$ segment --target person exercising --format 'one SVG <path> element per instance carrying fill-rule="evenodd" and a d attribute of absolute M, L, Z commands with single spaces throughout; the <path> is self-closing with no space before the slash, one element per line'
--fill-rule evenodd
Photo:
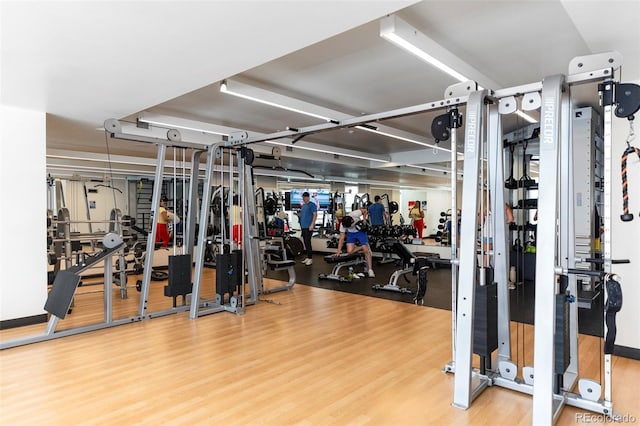
<path fill-rule="evenodd" d="M 368 276 L 372 278 L 376 276 L 372 267 L 372 254 L 368 242 L 368 238 L 366 233 L 357 229 L 355 224 L 359 221 L 365 221 L 367 217 L 367 209 L 363 208 L 352 211 L 343 218 L 339 228 L 340 234 L 337 251 L 333 256 L 340 256 L 342 253 L 342 248 L 345 241 L 346 241 L 347 254 L 352 254 L 363 251 L 368 268 Z M 356 246 L 357 242 L 361 246 Z"/>

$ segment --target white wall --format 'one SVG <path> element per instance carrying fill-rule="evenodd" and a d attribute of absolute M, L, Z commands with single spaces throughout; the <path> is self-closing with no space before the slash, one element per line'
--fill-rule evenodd
<path fill-rule="evenodd" d="M 2 204 L 0 211 L 0 308 L 0 321 L 43 314 L 43 308 L 47 293 L 46 232 L 46 165 L 45 161 L 46 145 L 46 113 L 0 105 L 0 197 Z"/>
<path fill-rule="evenodd" d="M 622 202 L 620 168 L 620 158 L 626 147 L 626 141 L 629 131 L 629 121 L 625 119 L 614 118 L 612 125 L 612 202 L 612 259 L 629 259 L 631 264 L 617 264 L 612 267 L 613 272 L 620 275 L 623 294 L 623 306 L 617 317 L 617 332 L 616 345 L 640 349 L 640 332 L 638 328 L 640 321 L 640 161 L 637 156 L 629 156 L 627 164 L 628 177 L 629 205 L 630 210 L 634 215 L 634 220 L 630 222 L 623 222 L 619 219 L 622 212 Z M 640 140 L 637 136 L 632 146 L 640 147 Z M 640 80 L 625 82 L 632 82 L 640 85 Z M 636 134 L 638 125 L 636 120 Z"/>

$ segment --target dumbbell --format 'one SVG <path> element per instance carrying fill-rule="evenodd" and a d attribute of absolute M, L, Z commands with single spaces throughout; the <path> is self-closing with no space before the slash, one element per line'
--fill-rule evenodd
<path fill-rule="evenodd" d="M 360 220 L 356 222 L 355 226 L 356 230 L 367 233 L 366 232 L 369 230 L 369 224 L 365 221 Z"/>

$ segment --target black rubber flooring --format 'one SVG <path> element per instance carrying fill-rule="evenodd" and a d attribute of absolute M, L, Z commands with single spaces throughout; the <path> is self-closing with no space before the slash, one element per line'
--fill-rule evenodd
<path fill-rule="evenodd" d="M 405 294 L 397 292 L 378 290 L 374 290 L 371 286 L 387 284 L 394 271 L 403 267 L 394 263 L 379 264 L 375 258 L 373 268 L 377 277 L 373 278 L 366 277 L 347 282 L 341 282 L 333 280 L 320 279 L 319 274 L 329 274 L 334 265 L 326 263 L 323 258 L 325 254 L 313 254 L 313 265 L 307 266 L 302 263 L 303 257 L 296 259 L 297 263 L 295 267 L 297 283 L 311 286 L 407 303 L 414 303 L 414 294 Z M 429 270 L 428 277 L 427 290 L 424 300 L 424 306 L 442 309 L 451 310 L 452 303 L 451 296 L 451 269 L 445 265 L 440 268 Z M 534 315 L 535 286 L 533 282 L 527 282 L 510 291 L 510 311 L 512 320 L 533 325 Z M 592 309 L 579 309 L 579 332 L 583 334 L 602 336 L 603 332 L 602 309 L 601 303 L 596 303 Z M 398 279 L 398 285 L 411 290 L 415 294 L 417 277 L 411 274 L 407 274 Z M 288 281 L 287 271 L 275 271 L 268 270 L 266 277 Z M 342 268 L 341 274 L 347 275 L 347 268 Z M 357 267 L 354 272 L 362 272 L 362 267 Z"/>

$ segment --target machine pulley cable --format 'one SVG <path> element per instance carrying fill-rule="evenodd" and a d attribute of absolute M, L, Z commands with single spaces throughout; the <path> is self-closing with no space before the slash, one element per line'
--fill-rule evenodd
<path fill-rule="evenodd" d="M 108 140 L 107 131 L 104 132 L 105 138 L 105 143 L 107 155 L 109 174 L 110 180 L 109 184 L 112 190 L 113 199 L 114 203 L 114 211 L 118 210 L 116 193 L 115 191 L 113 175 L 112 165 Z M 117 214 L 115 217 L 116 221 L 119 219 Z"/>

